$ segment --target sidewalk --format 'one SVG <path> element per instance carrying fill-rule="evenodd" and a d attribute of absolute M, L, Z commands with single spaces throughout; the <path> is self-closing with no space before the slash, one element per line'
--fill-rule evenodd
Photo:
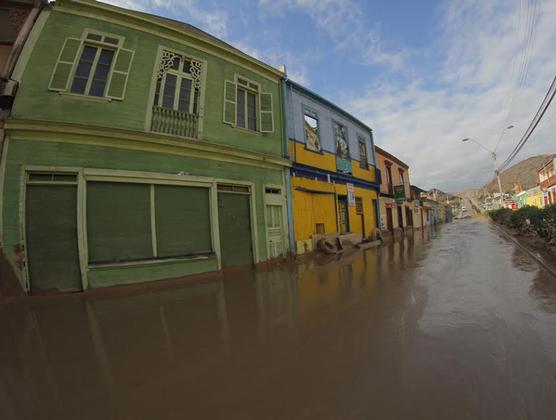
<path fill-rule="evenodd" d="M 556 258 L 552 252 L 542 249 L 536 243 L 540 240 L 536 237 L 529 237 L 514 233 L 509 229 L 494 222 L 491 222 L 493 226 L 507 237 L 532 258 L 547 271 L 555 277 L 556 277 Z"/>

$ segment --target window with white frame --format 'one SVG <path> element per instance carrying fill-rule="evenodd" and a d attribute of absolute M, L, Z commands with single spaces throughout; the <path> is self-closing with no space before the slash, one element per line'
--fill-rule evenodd
<path fill-rule="evenodd" d="M 246 128 L 250 130 L 257 131 L 257 108 L 259 88 L 258 84 L 246 80 L 238 77 L 237 81 L 236 98 L 237 108 L 236 121 L 237 127 Z"/>
<path fill-rule="evenodd" d="M 123 100 L 134 51 L 122 48 L 124 37 L 89 30 L 85 30 L 81 38 L 66 38 L 59 55 L 49 86 L 50 90 L 78 95 Z"/>
<path fill-rule="evenodd" d="M 224 86 L 223 121 L 228 124 L 234 127 L 241 128 L 255 132 L 266 133 L 274 132 L 273 105 L 272 93 L 262 92 L 260 84 L 244 77 L 240 75 L 236 75 L 234 81 L 228 80 L 224 80 Z"/>
<path fill-rule="evenodd" d="M 200 79 L 201 75 L 202 63 L 198 61 L 188 57 L 168 51 L 162 51 L 161 62 L 157 78 L 154 100 L 154 106 L 174 110 L 184 113 L 197 115 L 199 112 L 199 102 L 201 83 Z"/>

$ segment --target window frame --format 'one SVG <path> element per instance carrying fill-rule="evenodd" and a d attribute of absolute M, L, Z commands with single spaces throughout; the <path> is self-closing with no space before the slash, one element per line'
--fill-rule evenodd
<path fill-rule="evenodd" d="M 234 82 L 236 86 L 236 106 L 235 127 L 241 129 L 254 133 L 261 133 L 261 116 L 259 111 L 260 105 L 260 99 L 261 87 L 259 83 L 241 75 L 236 73 L 234 77 Z M 247 93 L 253 93 L 255 96 L 255 116 L 256 126 L 254 130 L 248 127 L 249 120 L 248 111 Z M 238 93 L 241 88 L 245 93 L 243 108 L 244 114 L 244 127 L 238 125 L 238 113 L 239 109 L 238 102 Z M 239 83 L 240 80 L 246 81 L 247 84 Z M 249 85 L 256 85 L 256 89 Z"/>
<path fill-rule="evenodd" d="M 165 71 L 164 75 L 161 81 L 160 89 L 158 95 L 158 101 L 156 104 L 155 101 L 158 79 L 155 73 L 155 89 L 152 104 L 155 106 L 189 114 L 198 116 L 200 112 L 200 98 L 202 85 L 199 91 L 199 97 L 197 105 L 197 113 L 194 113 L 195 97 L 195 93 L 194 80 L 190 73 L 186 73 L 182 70 L 186 61 L 198 60 L 194 57 L 163 48 L 162 51 L 169 51 L 180 56 L 180 65 L 178 70 L 173 69 L 171 68 Z M 168 74 L 176 75 L 177 81 L 174 93 L 174 102 L 172 108 L 168 108 L 162 105 L 164 95 L 164 91 Z M 179 96 L 184 78 L 191 81 L 191 90 L 189 100 L 189 108 L 187 112 L 179 110 Z M 160 65 L 160 59 L 159 57 L 157 64 Z"/>
<path fill-rule="evenodd" d="M 340 158 L 350 162 L 351 162 L 352 156 L 351 150 L 349 142 L 349 138 L 348 125 L 340 122 L 336 120 L 332 119 L 332 133 L 334 141 L 334 148 L 336 156 L 338 158 L 337 147 L 336 131 L 335 126 L 337 125 L 345 128 L 345 133 L 346 135 L 345 140 L 347 147 L 347 157 L 342 157 Z"/>
<path fill-rule="evenodd" d="M 89 42 L 86 40 L 81 45 L 76 62 L 73 69 L 68 88 L 68 94 L 84 96 L 95 98 L 105 98 L 116 56 L 117 52 L 117 48 L 107 48 L 103 45 L 97 44 L 93 42 Z M 76 78 L 76 73 L 80 63 L 82 55 L 86 47 L 91 47 L 96 49 L 95 56 L 92 63 L 90 72 L 87 78 L 87 82 L 83 93 L 75 92 L 72 91 L 73 84 Z M 113 52 L 113 55 L 110 63 L 110 67 L 108 72 L 102 95 L 98 96 L 90 93 L 91 88 L 97 68 L 102 50 L 109 50 Z"/>
<path fill-rule="evenodd" d="M 115 34 L 89 29 L 85 29 L 81 36 L 81 44 L 78 50 L 69 79 L 67 89 L 61 93 L 83 97 L 97 99 L 109 99 L 106 94 L 112 77 L 119 50 L 123 47 L 124 37 Z M 78 93 L 72 92 L 72 86 L 75 79 L 77 71 L 84 49 L 88 46 L 93 47 L 97 49 L 94 60 L 91 66 L 91 70 L 88 77 L 84 93 Z M 90 90 L 94 77 L 100 56 L 103 49 L 112 50 L 113 54 L 102 96 L 90 95 Z M 118 41 L 117 44 L 103 42 L 107 38 L 112 38 Z M 101 40 L 88 39 L 89 35 L 97 35 L 101 37 Z"/>
<path fill-rule="evenodd" d="M 364 169 L 369 169 L 370 163 L 369 165 L 368 156 L 368 151 L 366 139 L 363 135 L 359 134 L 357 134 L 358 148 L 359 148 L 358 153 L 359 151 L 359 163 L 361 168 Z M 361 145 L 363 145 L 365 152 L 365 160 L 363 161 L 361 154 Z"/>
<path fill-rule="evenodd" d="M 312 152 L 318 153 L 322 153 L 321 131 L 320 124 L 320 120 L 318 116 L 318 113 L 309 107 L 303 104 L 302 109 L 303 128 L 305 141 L 305 149 Z M 308 145 L 308 137 L 307 132 L 305 128 L 305 117 L 306 115 L 311 118 L 315 119 L 317 122 L 317 138 L 319 146 L 317 150 L 309 148 Z"/>

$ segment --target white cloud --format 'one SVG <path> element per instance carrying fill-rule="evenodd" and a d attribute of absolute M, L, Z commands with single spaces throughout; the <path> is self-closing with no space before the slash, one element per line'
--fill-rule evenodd
<path fill-rule="evenodd" d="M 224 10 L 215 8 L 207 9 L 205 1 L 202 8 L 196 0 L 103 0 L 103 2 L 129 9 L 143 11 L 151 13 L 162 14 L 171 18 L 177 14 L 183 14 L 189 23 L 202 29 L 217 37 L 225 37 L 228 33 L 228 15 Z"/>
<path fill-rule="evenodd" d="M 329 35 L 335 49 L 343 52 L 354 51 L 361 60 L 366 63 L 383 65 L 395 70 L 401 69 L 408 53 L 406 50 L 385 45 L 384 41 L 377 29 L 370 28 L 358 3 L 352 0 L 284 0 L 280 1 L 266 0 L 259 0 L 260 7 L 269 14 L 278 14 L 287 9 L 294 10 L 301 10 L 311 18 L 315 24 L 316 28 Z"/>
<path fill-rule="evenodd" d="M 481 185 L 490 180 L 493 166 L 487 152 L 474 144 L 460 142 L 463 137 L 474 137 L 493 150 L 504 127 L 511 123 L 516 126 L 512 131 L 507 131 L 498 151 L 502 161 L 507 156 L 531 120 L 547 90 L 556 69 L 554 46 L 556 42 L 556 2 L 548 0 L 539 3 L 535 43 L 530 43 L 527 78 L 521 89 L 517 90 L 514 85 L 523 63 L 521 54 L 528 38 L 523 33 L 524 22 L 533 15 L 516 0 L 508 1 L 486 2 L 450 2 L 442 11 L 443 18 L 438 42 L 430 47 L 440 52 L 440 62 L 428 64 L 417 77 L 402 85 L 387 83 L 377 80 L 369 83 L 364 92 L 345 99 L 346 107 L 365 120 L 374 129 L 376 142 L 411 165 L 411 181 L 428 188 L 435 186 L 449 190 Z M 538 153 L 554 153 L 556 148 L 554 108 L 532 141 L 525 148 L 519 159 Z M 513 111 L 508 115 L 509 98 L 514 91 Z M 434 81 L 428 73 L 437 77 Z M 518 31 L 520 20 L 522 31 Z"/>

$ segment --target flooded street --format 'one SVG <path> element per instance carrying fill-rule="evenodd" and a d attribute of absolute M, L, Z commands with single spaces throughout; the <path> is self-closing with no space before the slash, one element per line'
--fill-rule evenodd
<path fill-rule="evenodd" d="M 484 220 L 462 220 L 390 245 L 339 257 L 321 257 L 292 266 L 269 270 L 239 270 L 207 277 L 197 284 L 135 291 L 123 290 L 59 297 L 38 298 L 0 305 L 0 419 L 14 419 L 371 419 L 550 419 L 556 411 L 556 281 Z"/>

